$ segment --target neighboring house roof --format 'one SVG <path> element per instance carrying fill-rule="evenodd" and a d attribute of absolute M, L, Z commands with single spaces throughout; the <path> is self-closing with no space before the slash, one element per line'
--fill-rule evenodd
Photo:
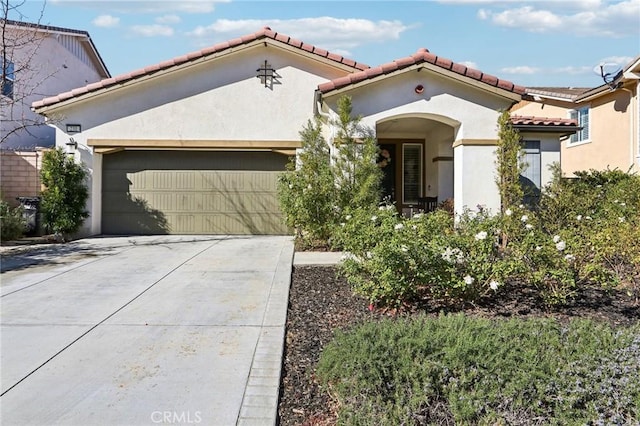
<path fill-rule="evenodd" d="M 109 78 L 111 75 L 90 36 L 88 31 L 60 27 L 44 25 L 33 23 L 11 20 L 0 19 L 0 22 L 4 21 L 8 27 L 12 27 L 20 29 L 28 29 L 48 33 L 58 33 L 82 38 L 85 46 L 89 54 L 92 58 L 92 61 L 96 67 L 96 71 L 104 78 Z"/>
<path fill-rule="evenodd" d="M 525 88 L 521 86 L 516 85 L 510 81 L 504 80 L 458 63 L 453 62 L 449 59 L 435 55 L 425 48 L 421 48 L 415 54 L 389 62 L 373 68 L 371 68 L 336 79 L 318 86 L 318 90 L 323 93 L 327 93 L 351 85 L 367 80 L 373 79 L 380 76 L 387 75 L 412 66 L 424 63 L 428 63 L 461 76 L 498 88 L 521 95 L 525 93 Z"/>
<path fill-rule="evenodd" d="M 52 105 L 93 92 L 114 87 L 118 87 L 123 83 L 149 76 L 161 71 L 180 66 L 212 55 L 216 55 L 222 52 L 263 39 L 277 42 L 340 65 L 345 66 L 354 71 L 367 70 L 369 66 L 295 39 L 287 35 L 273 31 L 268 27 L 264 27 L 259 31 L 221 43 L 153 65 L 98 82 L 32 103 L 33 108 L 39 108 Z"/>
<path fill-rule="evenodd" d="M 640 79 L 640 56 L 638 56 L 617 73 L 613 79 L 609 84 L 604 84 L 594 88 L 550 87 L 527 87 L 525 98 L 528 100 L 538 100 L 538 98 L 546 98 L 560 100 L 575 103 L 582 102 L 591 98 L 603 95 L 615 90 L 627 81 Z"/>

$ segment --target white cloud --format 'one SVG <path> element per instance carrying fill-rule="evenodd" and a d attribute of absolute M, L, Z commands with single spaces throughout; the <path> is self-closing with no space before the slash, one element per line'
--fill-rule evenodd
<path fill-rule="evenodd" d="M 120 18 L 109 15 L 101 15 L 97 17 L 91 22 L 97 27 L 108 28 L 119 26 Z"/>
<path fill-rule="evenodd" d="M 106 9 L 120 13 L 146 13 L 150 14 L 173 13 L 206 14 L 211 13 L 215 10 L 216 4 L 229 2 L 232 0 L 116 0 L 102 1 L 80 0 L 49 0 L 52 4 L 71 3 L 81 4 L 84 7 L 94 8 L 103 11 Z"/>
<path fill-rule="evenodd" d="M 158 17 L 155 19 L 156 23 L 161 24 L 173 24 L 180 23 L 181 19 L 178 15 L 174 15 L 170 14 L 172 15 L 166 15 Z"/>
<path fill-rule="evenodd" d="M 349 50 L 366 43 L 399 39 L 400 35 L 410 27 L 397 20 L 391 21 L 384 20 L 378 21 L 373 21 L 365 19 L 345 19 L 329 17 L 316 17 L 285 20 L 274 19 L 268 20 L 234 20 L 220 19 L 207 26 L 199 26 L 187 34 L 199 38 L 223 39 L 242 34 L 252 33 L 265 26 L 269 26 L 275 30 L 304 41 L 340 54 L 348 54 Z"/>
<path fill-rule="evenodd" d="M 531 75 L 540 72 L 540 69 L 536 67 L 526 66 L 514 66 L 512 67 L 505 67 L 500 69 L 500 72 L 506 74 L 514 74 L 521 75 L 519 74 Z"/>
<path fill-rule="evenodd" d="M 620 67 L 624 67 L 628 65 L 635 59 L 634 57 L 626 56 L 610 56 L 601 59 L 600 63 L 604 64 L 611 63 L 619 65 Z"/>
<path fill-rule="evenodd" d="M 605 2 L 598 0 L 588 0 L 580 2 L 575 1 L 563 2 L 553 2 L 547 1 L 535 3 L 535 6 L 527 5 L 515 8 L 508 8 L 499 12 L 487 9 L 480 9 L 477 14 L 479 19 L 488 20 L 495 25 L 510 28 L 518 28 L 532 32 L 560 32 L 571 33 L 584 36 L 598 36 L 617 37 L 638 35 L 638 16 L 640 16 L 640 0 L 621 0 Z"/>
<path fill-rule="evenodd" d="M 593 67 L 585 66 L 567 66 L 563 67 L 560 67 L 552 69 L 551 72 L 556 73 L 575 75 L 588 74 L 592 72 Z"/>
<path fill-rule="evenodd" d="M 165 25 L 153 24 L 155 25 L 136 25 L 131 27 L 131 31 L 136 34 L 142 36 L 146 37 L 165 36 L 173 36 L 174 32 L 173 28 Z"/>
<path fill-rule="evenodd" d="M 458 63 L 461 64 L 469 68 L 478 69 L 479 69 L 477 63 L 470 61 L 463 61 Z"/>

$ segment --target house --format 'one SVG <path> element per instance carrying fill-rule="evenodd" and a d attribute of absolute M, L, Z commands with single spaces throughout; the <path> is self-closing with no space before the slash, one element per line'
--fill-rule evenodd
<path fill-rule="evenodd" d="M 561 148 L 561 165 L 564 174 L 570 176 L 576 171 L 594 169 L 598 170 L 615 169 L 632 172 L 640 172 L 640 98 L 638 92 L 640 77 L 640 57 L 637 57 L 607 83 L 593 89 L 585 88 L 533 87 L 527 89 L 522 101 L 515 105 L 511 110 L 513 115 L 545 115 L 577 119 L 581 128 L 578 132 L 564 139 Z"/>
<path fill-rule="evenodd" d="M 525 88 L 467 67 L 422 49 L 413 54 L 374 68 L 294 39 L 265 27 L 257 32 L 154 65 L 34 102 L 35 111 L 45 116 L 65 117 L 54 124 L 57 146 L 66 147 L 91 170 L 89 210 L 91 214 L 83 231 L 88 234 L 190 233 L 215 234 L 288 234 L 281 220 L 276 193 L 277 177 L 301 145 L 299 132 L 312 116 L 336 117 L 338 99 L 345 94 L 351 97 L 355 113 L 376 133 L 380 145 L 392 157 L 395 201 L 401 210 L 410 209 L 423 196 L 437 196 L 440 200 L 454 198 L 457 211 L 482 205 L 496 212 L 501 207 L 495 180 L 494 156 L 499 112 L 521 101 Z M 531 177 L 543 183 L 550 177 L 544 174 L 548 163 L 559 160 L 559 137 L 576 131 L 576 120 L 513 121 L 530 145 L 532 159 L 538 161 L 538 176 Z M 335 132 L 328 119 L 324 129 L 330 143 Z"/>
<path fill-rule="evenodd" d="M 2 124 L 0 131 L 0 152 L 2 175 L 1 181 L 3 197 L 12 204 L 16 203 L 15 196 L 34 196 L 40 192 L 39 171 L 41 163 L 40 149 L 55 146 L 55 131 L 53 127 L 45 125 L 44 117 L 30 110 L 34 101 L 106 78 L 110 75 L 88 33 L 83 31 L 8 20 L 0 20 L 3 41 L 0 46 L 2 74 L 0 80 L 0 117 Z M 51 115 L 50 120 L 57 119 Z"/>

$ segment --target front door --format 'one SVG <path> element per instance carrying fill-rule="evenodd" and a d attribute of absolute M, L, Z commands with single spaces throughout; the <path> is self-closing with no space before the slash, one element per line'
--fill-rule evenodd
<path fill-rule="evenodd" d="M 424 143 L 420 141 L 386 141 L 380 144 L 380 155 L 378 159 L 378 165 L 383 172 L 382 187 L 383 199 L 388 200 L 396 204 L 399 212 L 410 214 L 411 210 L 417 208 L 419 198 L 423 196 L 424 190 Z"/>

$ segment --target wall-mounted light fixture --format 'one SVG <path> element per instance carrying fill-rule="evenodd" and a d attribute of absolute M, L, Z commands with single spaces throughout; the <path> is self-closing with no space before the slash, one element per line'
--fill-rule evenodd
<path fill-rule="evenodd" d="M 422 94 L 424 91 L 424 86 L 420 84 L 416 86 L 414 90 L 416 94 Z"/>
<path fill-rule="evenodd" d="M 67 148 L 67 153 L 70 154 L 74 154 L 76 149 L 77 149 L 78 143 L 73 138 L 69 138 L 69 141 L 65 143 L 65 144 Z"/>
<path fill-rule="evenodd" d="M 66 124 L 66 131 L 68 134 L 71 133 L 77 133 L 81 132 L 81 125 L 79 124 Z"/>

